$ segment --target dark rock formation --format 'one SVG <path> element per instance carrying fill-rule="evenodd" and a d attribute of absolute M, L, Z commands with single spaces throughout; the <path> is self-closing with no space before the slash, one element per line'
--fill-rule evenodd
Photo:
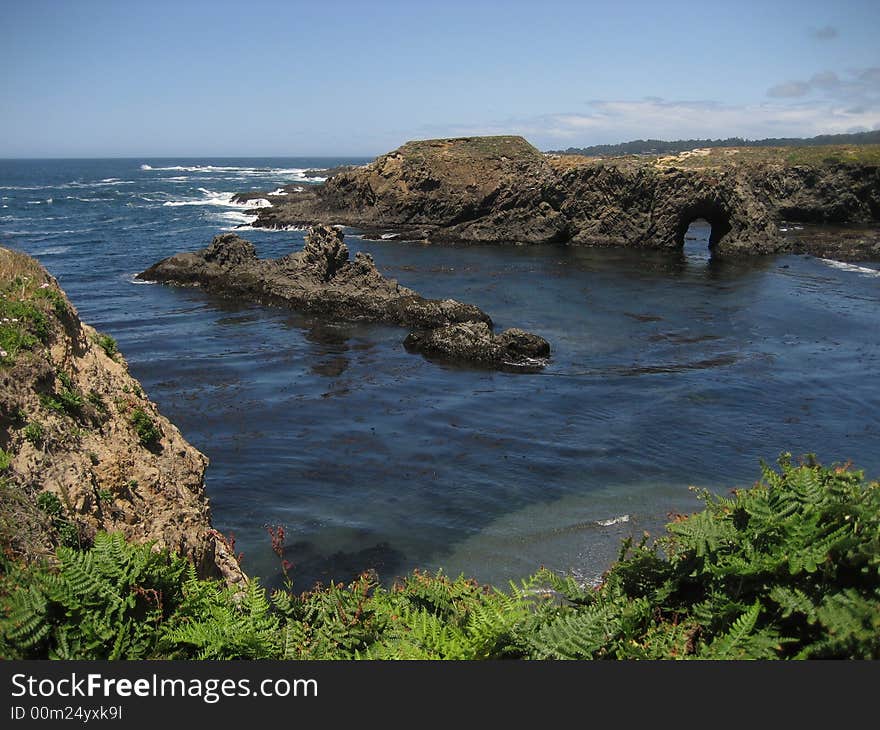
<path fill-rule="evenodd" d="M 481 137 L 410 142 L 368 165 L 337 173 L 324 184 L 273 198 L 273 207 L 258 209 L 256 225 L 268 227 L 305 226 L 316 222 L 339 223 L 365 229 L 371 238 L 399 234 L 397 238 L 442 241 L 542 243 L 564 241 L 586 245 L 673 249 L 681 247 L 689 223 L 704 217 L 712 226 L 711 249 L 718 256 L 810 250 L 810 241 L 785 235 L 784 222 L 851 224 L 880 228 L 880 169 L 869 154 L 864 162 L 834 162 L 835 157 L 819 158 L 815 164 L 789 164 L 785 152 L 762 149 L 759 157 L 747 149 L 696 151 L 673 157 L 576 158 L 543 155 L 520 137 Z M 875 254 L 876 236 L 860 247 L 843 246 L 841 256 L 867 258 Z"/>
<path fill-rule="evenodd" d="M 422 353 L 427 356 L 450 361 L 465 361 L 493 366 L 504 365 L 518 367 L 541 366 L 550 353 L 549 344 L 542 338 L 517 328 L 511 328 L 497 335 L 492 333 L 491 329 L 485 322 L 467 322 L 447 325 L 427 330 L 418 330 L 411 333 L 404 342 L 408 350 Z"/>
<path fill-rule="evenodd" d="M 767 206 L 735 171 L 684 170 L 673 167 L 654 167 L 593 164 L 571 168 L 562 175 L 560 183 L 567 192 L 560 211 L 571 221 L 573 243 L 606 246 L 625 244 L 630 247 L 672 249 L 681 248 L 688 225 L 701 217 L 712 225 L 710 246 L 715 254 L 770 253 L 784 250 L 785 244 Z"/>
<path fill-rule="evenodd" d="M 329 226 L 316 226 L 309 231 L 303 251 L 275 259 L 258 259 L 253 244 L 231 233 L 216 236 L 208 247 L 196 252 L 178 254 L 163 260 L 138 275 L 140 279 L 189 286 L 199 286 L 218 294 L 291 307 L 300 311 L 344 320 L 381 322 L 418 328 L 422 333 L 457 324 L 482 325 L 479 337 L 446 348 L 444 354 L 457 361 L 502 367 L 549 355 L 549 346 L 542 338 L 513 329 L 496 336 L 491 333 L 491 318 L 476 306 L 449 299 L 441 300 L 427 299 L 381 274 L 369 254 L 359 253 L 351 260 L 342 232 Z M 441 350 L 444 345 L 426 346 L 425 351 Z M 450 339 L 439 334 L 435 339 L 440 343 Z"/>
<path fill-rule="evenodd" d="M 389 226 L 401 226 L 406 230 L 415 230 L 433 240 L 497 241 L 506 240 L 538 243 L 564 239 L 567 235 L 566 221 L 548 200 L 556 174 L 540 152 L 520 137 L 479 137 L 407 143 L 398 150 L 382 156 L 369 165 L 335 175 L 323 185 L 273 201 L 273 207 L 261 210 L 257 225 L 272 227 L 309 224 L 314 222 L 341 223 L 371 230 Z"/>

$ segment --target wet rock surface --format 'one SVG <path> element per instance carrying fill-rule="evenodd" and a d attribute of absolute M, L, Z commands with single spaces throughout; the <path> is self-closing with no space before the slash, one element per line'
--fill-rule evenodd
<path fill-rule="evenodd" d="M 303 250 L 275 259 L 259 259 L 252 244 L 233 233 L 217 235 L 208 247 L 196 252 L 177 254 L 161 261 L 137 276 L 143 280 L 188 286 L 199 286 L 217 294 L 269 304 L 288 306 L 299 311 L 338 320 L 379 322 L 416 328 L 420 334 L 412 342 L 423 342 L 424 334 L 453 325 L 468 325 L 461 331 L 480 332 L 480 336 L 452 336 L 453 332 L 427 339 L 424 346 L 413 345 L 411 349 L 428 353 L 436 351 L 457 362 L 502 367 L 528 362 L 549 355 L 549 345 L 542 338 L 515 329 L 493 336 L 491 318 L 478 307 L 452 299 L 428 299 L 380 274 L 370 254 L 358 253 L 352 260 L 342 232 L 330 226 L 317 226 L 310 229 Z M 539 350 L 544 354 L 538 356 L 532 353 Z"/>

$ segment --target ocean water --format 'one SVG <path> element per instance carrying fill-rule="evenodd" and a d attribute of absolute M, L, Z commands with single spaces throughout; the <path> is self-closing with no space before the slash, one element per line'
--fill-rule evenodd
<path fill-rule="evenodd" d="M 497 373 L 439 364 L 405 352 L 401 328 L 324 321 L 284 310 L 222 300 L 199 291 L 136 283 L 132 275 L 171 253 L 204 247 L 215 234 L 240 226 L 262 256 L 277 256 L 303 246 L 303 232 L 249 230 L 252 211 L 229 203 L 233 192 L 313 183 L 304 169 L 365 160 L 333 159 L 106 160 L 0 161 L 0 244 L 35 255 L 58 279 L 85 320 L 116 338 L 134 373 L 160 408 L 211 461 L 206 478 L 216 527 L 234 535 L 246 569 L 271 584 L 278 580 L 278 560 L 271 550 L 266 527 L 284 525 L 295 586 L 306 590 L 316 581 L 345 580 L 371 566 L 387 581 L 415 567 L 467 574 L 499 585 L 545 566 L 593 580 L 607 568 L 624 536 L 660 532 L 669 514 L 697 508 L 691 484 L 720 492 L 755 481 L 761 459 L 773 461 L 781 451 L 814 452 L 824 461 L 851 459 L 871 476 L 880 475 L 880 268 L 793 255 L 724 263 L 708 257 L 708 228 L 694 225 L 682 254 L 542 246 L 427 246 L 415 243 L 361 241 L 355 229 L 346 229 L 349 248 L 371 252 L 381 271 L 428 296 L 456 298 L 477 304 L 492 315 L 498 327 L 520 326 L 547 337 L 554 349 L 551 364 L 540 374 Z"/>

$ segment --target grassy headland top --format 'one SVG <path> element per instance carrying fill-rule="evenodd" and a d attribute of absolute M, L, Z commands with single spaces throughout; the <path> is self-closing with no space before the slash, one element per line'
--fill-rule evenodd
<path fill-rule="evenodd" d="M 623 167 L 673 167 L 689 169 L 719 168 L 752 165 L 776 165 L 784 167 L 804 166 L 822 168 L 844 165 L 863 165 L 880 166 L 880 144 L 837 144 L 832 145 L 801 147 L 782 146 L 778 147 L 757 146 L 700 148 L 673 154 L 639 154 L 596 156 L 588 156 L 576 154 L 547 154 L 554 167 L 561 170 L 582 166 L 611 164 Z"/>
<path fill-rule="evenodd" d="M 504 135 L 500 136 L 486 136 L 417 140 L 407 142 L 392 154 L 399 154 L 406 157 L 441 157 L 473 161 L 484 159 L 497 159 L 504 157 L 511 159 L 538 159 L 542 153 L 521 136 Z"/>

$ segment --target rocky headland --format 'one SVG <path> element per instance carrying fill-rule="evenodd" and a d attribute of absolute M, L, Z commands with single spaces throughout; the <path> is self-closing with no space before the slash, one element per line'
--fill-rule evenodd
<path fill-rule="evenodd" d="M 190 558 L 202 576 L 222 577 L 231 584 L 246 581 L 228 541 L 213 528 L 203 479 L 208 459 L 185 440 L 176 427 L 160 413 L 131 374 L 114 341 L 82 322 L 56 280 L 36 262 L 23 254 L 0 248 L 0 508 L 0 542 L 7 556 L 31 560 L 50 559 L 57 543 L 88 548 L 97 531 L 120 532 L 130 541 L 155 543 L 156 548 L 168 548 Z"/>
<path fill-rule="evenodd" d="M 712 224 L 710 247 L 717 256 L 795 252 L 855 260 L 880 258 L 880 145 L 791 148 L 725 148 L 687 152 L 672 156 L 636 156 L 601 158 L 543 154 L 519 136 L 444 139 L 410 142 L 367 165 L 337 172 L 321 185 L 302 186 L 271 198 L 272 205 L 258 209 L 255 225 L 274 228 L 328 223 L 359 227 L 369 237 L 454 242 L 516 242 L 536 244 L 558 242 L 595 246 L 621 246 L 675 250 L 681 247 L 689 224 L 700 217 Z M 262 194 L 242 193 L 240 201 Z"/>
<path fill-rule="evenodd" d="M 540 367 L 550 352 L 549 344 L 541 337 L 516 329 L 493 334 L 491 317 L 477 307 L 451 299 L 428 299 L 380 274 L 370 254 L 358 253 L 352 260 L 341 231 L 331 226 L 314 226 L 307 234 L 303 250 L 275 259 L 259 259 L 252 243 L 231 232 L 215 236 L 210 245 L 196 252 L 176 254 L 159 262 L 136 276 L 144 280 L 184 286 L 197 286 L 216 294 L 271 305 L 286 306 L 302 312 L 339 320 L 380 322 L 413 328 L 405 344 L 409 350 L 456 362 L 496 368 Z"/>

